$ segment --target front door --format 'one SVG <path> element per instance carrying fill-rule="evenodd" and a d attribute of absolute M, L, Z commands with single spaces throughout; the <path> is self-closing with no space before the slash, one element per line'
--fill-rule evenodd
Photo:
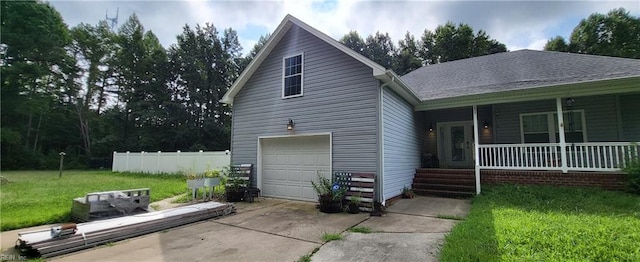
<path fill-rule="evenodd" d="M 466 168 L 473 167 L 473 156 L 472 154 L 474 146 L 473 138 L 473 122 L 469 121 L 461 121 L 459 122 L 450 122 L 438 123 L 438 143 L 439 155 L 445 157 L 440 157 L 440 166 L 446 168 Z"/>

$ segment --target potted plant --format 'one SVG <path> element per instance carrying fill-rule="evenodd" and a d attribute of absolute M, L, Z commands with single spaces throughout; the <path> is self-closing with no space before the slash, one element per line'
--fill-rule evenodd
<path fill-rule="evenodd" d="M 360 196 L 351 196 L 349 202 L 348 208 L 348 212 L 352 214 L 358 214 L 360 211 L 360 206 L 361 200 Z"/>
<path fill-rule="evenodd" d="M 320 211 L 326 213 L 337 213 L 342 212 L 342 202 L 346 189 L 341 187 L 337 184 L 332 184 L 331 180 L 322 176 L 318 174 L 318 182 L 311 181 L 313 187 L 317 194 L 318 194 Z"/>
<path fill-rule="evenodd" d="M 187 188 L 192 190 L 193 191 L 192 198 L 195 199 L 198 189 L 204 187 L 204 180 L 201 175 L 196 172 L 192 169 L 187 169 L 189 170 L 184 171 L 183 174 L 186 178 Z"/>
<path fill-rule="evenodd" d="M 225 187 L 225 192 L 226 198 L 228 202 L 239 202 L 243 200 L 245 193 L 248 180 L 243 179 L 243 178 L 237 174 L 233 172 L 229 172 L 227 179 L 227 183 Z"/>
<path fill-rule="evenodd" d="M 406 198 L 411 199 L 415 197 L 415 195 L 414 191 L 406 186 L 402 189 L 401 193 L 402 197 L 402 198 Z"/>
<path fill-rule="evenodd" d="M 219 185 L 220 181 L 221 171 L 216 169 L 212 170 L 211 171 L 208 167 L 204 174 L 204 176 L 205 198 L 208 193 L 210 199 L 213 199 L 213 194 L 215 190 L 215 187 Z M 209 192 L 209 188 L 212 188 L 210 189 L 210 194 Z"/>
<path fill-rule="evenodd" d="M 220 184 L 220 181 L 221 171 L 217 169 L 213 169 L 215 170 L 207 170 L 204 174 L 205 180 L 204 182 L 205 186 L 210 187 L 214 187 Z"/>

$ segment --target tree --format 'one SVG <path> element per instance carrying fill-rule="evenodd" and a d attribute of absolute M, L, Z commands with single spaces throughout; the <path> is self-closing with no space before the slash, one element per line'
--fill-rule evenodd
<path fill-rule="evenodd" d="M 569 51 L 569 47 L 564 37 L 560 36 L 556 36 L 548 41 L 547 42 L 544 47 L 544 50 L 549 51 L 567 52 Z"/>
<path fill-rule="evenodd" d="M 270 37 L 270 33 L 261 36 L 260 37 L 258 41 L 244 58 L 240 59 L 240 64 L 239 71 L 242 72 L 249 64 L 266 43 Z"/>
<path fill-rule="evenodd" d="M 78 121 L 78 126 L 82 139 L 84 152 L 89 158 L 92 154 L 92 140 L 90 124 L 96 118 L 106 105 L 107 97 L 110 90 L 110 83 L 113 82 L 113 67 L 112 65 L 115 53 L 115 47 L 114 43 L 115 37 L 106 21 L 102 21 L 96 26 L 89 25 L 83 23 L 71 29 L 71 36 L 74 38 L 71 46 L 71 51 L 78 61 L 79 75 L 77 82 L 82 82 L 79 88 L 75 89 L 73 93 L 69 95 L 69 99 L 75 103 L 75 110 Z"/>
<path fill-rule="evenodd" d="M 384 33 L 384 34 L 378 32 L 374 35 L 369 35 L 365 42 L 366 49 L 365 53 L 367 57 L 377 63 L 386 68 L 392 68 L 393 64 L 393 59 L 395 55 L 395 47 L 392 40 L 388 34 L 389 33 Z"/>
<path fill-rule="evenodd" d="M 426 64 L 433 64 L 480 56 L 502 52 L 506 52 L 507 50 L 505 45 L 491 38 L 485 31 L 481 30 L 474 34 L 473 28 L 467 24 L 460 23 L 457 27 L 451 21 L 443 25 L 439 25 L 433 33 L 429 30 L 425 30 L 421 38 L 422 42 L 422 49 L 419 53 Z"/>
<path fill-rule="evenodd" d="M 367 47 L 364 41 L 357 32 L 358 31 L 350 31 L 350 32 L 342 37 L 339 41 L 346 46 L 362 55 L 367 56 Z"/>
<path fill-rule="evenodd" d="M 223 105 L 220 101 L 223 95 L 238 76 L 241 47 L 237 38 L 237 33 L 231 29 L 227 29 L 220 35 L 214 25 L 207 24 L 203 27 L 196 25 L 195 29 L 191 29 L 188 25 L 184 26 L 182 34 L 178 35 L 176 45 L 172 45 L 169 50 L 172 77 L 170 87 L 172 94 L 172 104 L 170 110 L 181 111 L 187 111 L 186 116 L 178 113 L 170 118 L 169 123 L 174 127 L 175 137 L 174 144 L 179 147 L 185 146 L 197 149 L 223 150 L 229 147 L 231 109 Z"/>
<path fill-rule="evenodd" d="M 561 36 L 557 36 L 547 41 L 544 49 L 548 51 L 556 51 L 611 56 L 633 58 L 640 58 L 640 18 L 631 16 L 624 8 L 620 8 L 612 10 L 605 15 L 598 13 L 591 14 L 588 18 L 582 19 L 572 32 L 568 42 Z"/>
<path fill-rule="evenodd" d="M 597 13 L 591 14 L 587 19 L 582 19 L 572 33 L 570 39 L 569 48 L 570 52 L 587 54 L 634 58 L 640 58 L 640 18 L 631 16 L 624 8 L 611 10 L 607 15 Z"/>
<path fill-rule="evenodd" d="M 436 64 L 439 62 L 438 57 L 439 57 L 438 53 L 435 49 L 436 42 L 435 35 L 431 30 L 425 29 L 421 38 L 421 42 L 422 44 L 420 49 L 419 54 L 423 61 L 424 65 Z"/>
<path fill-rule="evenodd" d="M 57 123 L 51 121 L 53 107 L 66 88 L 69 80 L 73 78 L 73 72 L 75 60 L 67 54 L 67 47 L 71 39 L 67 28 L 58 12 L 48 4 L 38 1 L 1 1 L 0 61 L 2 112 L 1 120 L 2 128 L 2 168 L 9 167 L 29 166 L 39 160 L 37 155 L 43 151 L 42 141 L 48 134 L 47 129 L 48 125 Z M 17 140 L 10 141 L 4 137 L 7 136 Z M 55 148 L 59 150 L 64 148 Z"/>
<path fill-rule="evenodd" d="M 143 26 L 134 13 L 121 27 L 116 38 L 117 47 L 115 68 L 118 100 L 116 106 L 120 108 L 124 114 L 123 123 L 116 124 L 123 129 L 122 146 L 128 150 L 154 150 L 158 148 L 157 141 L 153 139 L 155 129 L 165 123 L 166 113 L 164 106 L 169 97 L 166 86 L 167 62 L 167 54 L 152 31 L 145 31 Z"/>
<path fill-rule="evenodd" d="M 407 32 L 404 39 L 399 41 L 398 46 L 397 54 L 394 61 L 393 71 L 400 75 L 403 75 L 421 67 L 422 65 L 422 61 L 420 58 L 420 50 L 414 36 Z"/>

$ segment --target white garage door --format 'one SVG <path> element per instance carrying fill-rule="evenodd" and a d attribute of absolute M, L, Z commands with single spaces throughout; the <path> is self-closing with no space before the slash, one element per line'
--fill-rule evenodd
<path fill-rule="evenodd" d="M 265 196 L 300 200 L 317 201 L 317 196 L 311 185 L 312 180 L 316 181 L 318 173 L 328 178 L 330 177 L 330 140 L 328 135 L 321 136 L 308 136 L 281 138 L 267 138 L 261 139 L 262 163 L 262 194 Z"/>

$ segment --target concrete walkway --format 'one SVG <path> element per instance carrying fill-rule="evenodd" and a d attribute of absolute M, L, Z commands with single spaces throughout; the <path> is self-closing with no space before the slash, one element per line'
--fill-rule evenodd
<path fill-rule="evenodd" d="M 442 198 L 418 197 L 413 199 L 404 199 L 396 202 L 383 217 L 371 217 L 366 213 L 356 214 L 326 214 L 318 212 L 314 203 L 265 198 L 253 203 L 236 203 L 237 213 L 223 218 L 207 220 L 58 257 L 52 258 L 51 261 L 209 261 L 294 261 L 319 249 L 311 258 L 315 261 L 434 261 L 444 236 L 458 220 L 436 218 L 439 216 L 464 217 L 469 210 L 469 201 Z M 2 233 L 3 255 L 16 253 L 7 253 L 7 244 L 13 244 L 17 238 L 17 232 L 27 231 L 25 229 Z M 344 239 L 323 244 L 322 237 L 323 233 L 343 233 Z M 369 227 L 376 232 L 369 234 L 351 233 L 346 231 L 353 226 Z"/>
<path fill-rule="evenodd" d="M 438 217 L 465 218 L 471 206 L 469 200 L 428 197 L 419 197 L 412 199 L 401 199 L 388 209 L 386 214 L 381 217 L 372 217 L 355 226 L 370 228 L 374 233 L 367 234 L 347 232 L 343 240 L 329 242 L 322 246 L 312 257 L 312 261 L 437 261 L 438 253 L 445 236 L 459 220 L 445 219 Z"/>

